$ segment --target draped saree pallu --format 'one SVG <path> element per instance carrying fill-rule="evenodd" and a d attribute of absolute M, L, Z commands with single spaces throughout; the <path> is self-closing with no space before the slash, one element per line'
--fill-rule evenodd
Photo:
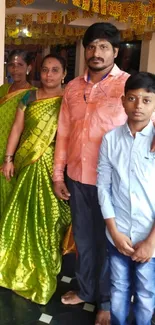
<path fill-rule="evenodd" d="M 16 111 L 18 104 L 23 96 L 25 95 L 28 90 L 27 89 L 23 89 L 10 93 L 8 93 L 10 85 L 9 84 L 5 84 L 0 87 L 0 166 L 3 164 L 6 147 L 9 134 L 14 120 Z M 1 216 L 5 205 L 7 201 L 7 199 L 14 185 L 15 181 L 14 177 L 10 182 L 6 181 L 6 180 L 2 173 L 0 171 L 0 218 Z"/>
<path fill-rule="evenodd" d="M 51 178 L 53 165 L 54 143 L 57 126 L 57 122 L 61 101 L 61 97 L 57 97 L 49 99 L 38 100 L 25 107 L 25 128 L 17 151 L 15 157 L 15 166 L 17 180 L 6 209 L 5 210 L 0 223 L 0 286 L 10 288 L 20 295 L 33 301 L 40 304 L 45 304 L 48 302 L 55 291 L 57 282 L 56 278 L 61 268 L 61 252 L 60 247 L 64 234 L 68 227 L 71 221 L 70 212 L 68 204 L 63 201 L 56 198 L 53 192 Z"/>

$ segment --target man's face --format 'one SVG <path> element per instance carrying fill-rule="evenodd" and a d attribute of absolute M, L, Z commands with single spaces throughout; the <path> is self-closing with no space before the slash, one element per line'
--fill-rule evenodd
<path fill-rule="evenodd" d="M 122 97 L 122 102 L 125 109 L 126 114 L 127 114 L 130 121 L 141 122 L 143 122 L 149 120 L 153 113 L 155 109 L 155 93 L 149 92 L 148 92 L 144 89 L 138 89 L 134 90 L 129 90 L 126 95 Z"/>
<path fill-rule="evenodd" d="M 104 39 L 97 39 L 90 43 L 89 44 L 86 48 L 85 51 L 85 60 L 87 65 L 90 70 L 95 71 L 101 71 L 109 67 L 110 68 L 112 67 L 114 63 L 114 59 L 117 57 L 118 53 L 118 48 L 113 48 L 111 44 L 111 43 Z"/>

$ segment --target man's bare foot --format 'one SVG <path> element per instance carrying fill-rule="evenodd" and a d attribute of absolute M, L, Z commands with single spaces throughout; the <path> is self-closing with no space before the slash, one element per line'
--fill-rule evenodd
<path fill-rule="evenodd" d="M 71 291 L 68 292 L 64 295 L 61 297 L 61 301 L 63 304 L 70 305 L 68 304 L 73 305 L 79 304 L 85 302 L 81 299 L 80 298 L 76 293 L 77 292 Z"/>
<path fill-rule="evenodd" d="M 95 325 L 110 325 L 110 312 L 108 311 L 101 310 L 99 311 L 98 312 L 96 318 Z"/>

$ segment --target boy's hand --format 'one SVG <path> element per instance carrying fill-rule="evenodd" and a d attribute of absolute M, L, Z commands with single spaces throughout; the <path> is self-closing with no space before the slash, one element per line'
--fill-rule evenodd
<path fill-rule="evenodd" d="M 132 243 L 129 237 L 120 232 L 117 232 L 113 238 L 113 240 L 115 244 L 115 245 L 119 252 L 127 256 L 129 256 L 133 255 L 134 251 L 133 246 L 132 248 Z"/>
<path fill-rule="evenodd" d="M 142 263 L 149 262 L 150 259 L 152 258 L 153 254 L 155 248 L 154 245 L 150 244 L 152 243 L 146 239 L 146 240 L 141 241 L 137 243 L 134 247 L 135 251 L 131 258 L 132 258 L 133 261 L 140 262 Z"/>

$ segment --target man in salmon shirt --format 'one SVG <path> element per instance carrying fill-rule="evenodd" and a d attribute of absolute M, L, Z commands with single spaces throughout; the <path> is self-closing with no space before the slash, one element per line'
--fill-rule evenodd
<path fill-rule="evenodd" d="M 117 126 L 124 124 L 127 118 L 121 102 L 121 97 L 124 92 L 124 85 L 129 75 L 118 68 L 114 63 L 115 58 L 117 57 L 120 43 L 120 34 L 117 28 L 113 25 L 109 23 L 95 23 L 86 30 L 83 40 L 83 45 L 85 49 L 85 60 L 88 68 L 83 76 L 79 76 L 69 83 L 66 87 L 59 117 L 56 145 L 53 181 L 55 193 L 59 199 L 70 200 L 74 238 L 78 252 L 76 270 L 76 275 L 79 286 L 79 291 L 75 292 L 71 291 L 62 296 L 62 303 L 72 305 L 84 302 L 92 302 L 97 301 L 99 309 L 96 320 L 95 325 L 105 325 L 110 324 L 109 301 L 109 275 L 106 255 L 105 232 L 105 228 L 103 219 L 98 201 L 96 184 L 98 155 L 103 135 Z M 67 164 L 67 183 L 64 182 L 64 169 Z"/>

